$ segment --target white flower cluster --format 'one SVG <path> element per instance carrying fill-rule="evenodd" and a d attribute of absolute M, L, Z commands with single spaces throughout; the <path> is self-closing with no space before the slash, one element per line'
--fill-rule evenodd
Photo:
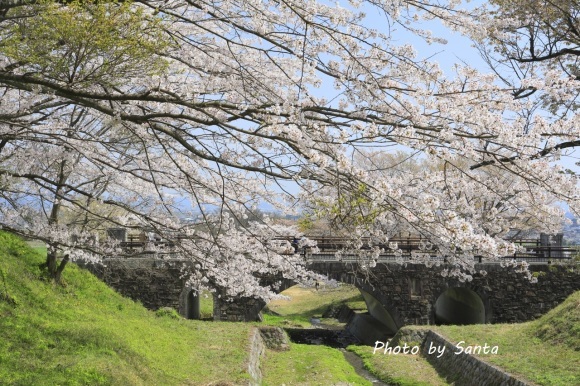
<path fill-rule="evenodd" d="M 283 229 L 260 217 L 259 207 L 294 215 L 307 203 L 334 225 L 347 230 L 367 269 L 372 270 L 383 243 L 398 232 L 417 234 L 428 240 L 412 258 L 419 263 L 436 264 L 428 258 L 434 250 L 455 266 L 446 273 L 470 281 L 474 255 L 492 259 L 514 253 L 514 246 L 502 240 L 510 229 L 533 229 L 550 233 L 558 232 L 564 213 L 554 204 L 564 202 L 578 215 L 580 210 L 577 177 L 555 163 L 575 147 L 580 130 L 574 102 L 580 86 L 577 75 L 560 71 L 558 66 L 522 67 L 516 76 L 502 73 L 504 66 L 485 74 L 462 63 L 447 77 L 437 63 L 422 58 L 415 46 L 397 43 L 396 25 L 433 43 L 442 40 L 415 24 L 435 17 L 484 45 L 492 39 L 508 39 L 492 58 L 505 54 L 515 38 L 509 26 L 523 19 L 514 13 L 500 19 L 482 8 L 462 10 L 458 1 L 342 1 L 336 5 L 317 0 L 267 0 L 203 2 L 145 0 L 131 5 L 150 27 L 144 33 L 166 42 L 151 53 L 151 63 L 167 63 L 167 68 L 149 77 L 146 71 L 115 75 L 122 66 L 103 53 L 89 64 L 111 72 L 84 82 L 56 77 L 0 48 L 0 224 L 3 228 L 41 239 L 81 259 L 110 255 L 119 245 L 107 242 L 107 229 L 121 227 L 133 235 L 148 231 L 174 243 L 178 255 L 199 265 L 191 280 L 200 287 L 223 288 L 227 296 L 273 297 L 276 291 L 261 286 L 260 277 L 271 275 L 299 281 L 313 280 L 298 255 L 288 255 L 271 239 L 294 234 L 297 230 Z M 384 29 L 367 27 L 362 12 L 370 10 L 385 17 Z M 6 41 L 19 19 L 4 18 L 0 41 Z M 46 46 L 73 48 L 65 37 Z M 357 240 L 367 236 L 379 240 L 363 248 Z M 391 246 L 399 261 L 404 261 L 396 245 Z"/>

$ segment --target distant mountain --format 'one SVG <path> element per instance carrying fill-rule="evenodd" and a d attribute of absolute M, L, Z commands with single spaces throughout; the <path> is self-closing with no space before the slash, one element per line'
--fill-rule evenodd
<path fill-rule="evenodd" d="M 571 224 L 565 224 L 563 228 L 564 238 L 564 245 L 580 245 L 580 226 L 578 223 L 578 219 L 570 212 L 566 212 L 565 217 L 570 220 L 571 220 Z"/>

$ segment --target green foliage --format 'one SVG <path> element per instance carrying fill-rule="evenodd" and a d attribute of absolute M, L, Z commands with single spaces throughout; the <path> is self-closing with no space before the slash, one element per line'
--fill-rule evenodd
<path fill-rule="evenodd" d="M 580 262 L 580 248 L 578 247 L 576 247 L 576 249 L 575 253 L 572 258 L 574 262 Z"/>
<path fill-rule="evenodd" d="M 38 74 L 46 78 L 78 87 L 96 84 L 108 86 L 121 85 L 123 79 L 158 74 L 167 69 L 167 62 L 157 55 L 166 51 L 169 45 L 162 32 L 161 19 L 152 17 L 131 2 L 73 0 L 65 4 L 50 0 L 42 0 L 29 6 L 15 8 L 9 16 L 15 21 L 4 28 L 1 34 L 0 52 L 26 68 L 25 72 Z"/>
<path fill-rule="evenodd" d="M 315 221 L 314 216 L 313 214 L 305 214 L 305 215 L 299 218 L 297 223 L 298 229 L 302 232 L 307 233 L 313 230 L 315 225 Z"/>
<path fill-rule="evenodd" d="M 181 317 L 178 312 L 174 309 L 170 307 L 163 307 L 154 312 L 157 317 L 164 317 L 172 319 L 180 319 Z"/>
<path fill-rule="evenodd" d="M 324 199 L 315 198 L 311 200 L 310 204 L 311 208 L 300 221 L 301 230 L 308 230 L 308 227 L 315 223 L 317 219 L 330 219 L 337 229 L 372 225 L 383 209 L 375 206 L 368 196 L 368 187 L 363 184 L 359 184 L 355 189 L 349 190 L 346 189 L 340 190 L 336 199 L 330 203 Z"/>

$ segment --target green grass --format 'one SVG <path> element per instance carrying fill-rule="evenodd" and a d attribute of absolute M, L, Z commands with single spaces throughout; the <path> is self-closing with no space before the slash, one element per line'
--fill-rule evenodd
<path fill-rule="evenodd" d="M 122 297 L 88 273 L 73 265 L 67 266 L 64 276 L 65 286 L 60 286 L 44 280 L 38 266 L 44 258 L 17 238 L 0 232 L 0 384 L 7 385 L 203 385 L 222 380 L 237 383 L 247 382 L 246 366 L 250 329 L 250 324 L 213 323 L 161 317 L 128 299 Z"/>
<path fill-rule="evenodd" d="M 290 300 L 275 300 L 270 302 L 267 306 L 264 313 L 264 323 L 277 326 L 286 327 L 301 327 L 306 328 L 311 326 L 310 318 L 315 317 L 320 318 L 327 309 L 331 307 L 338 307 L 342 304 L 346 304 L 355 309 L 362 309 L 366 310 L 366 305 L 360 293 L 356 287 L 344 284 L 337 287 L 322 287 L 318 290 L 297 285 L 285 290 L 282 294 L 290 297 Z M 322 320 L 331 324 L 336 324 L 335 322 L 328 320 Z"/>
<path fill-rule="evenodd" d="M 201 319 L 212 319 L 213 315 L 213 298 L 211 292 L 207 291 L 203 291 L 200 296 L 200 315 Z"/>
<path fill-rule="evenodd" d="M 197 385 L 246 383 L 249 335 L 253 324 L 191 321 L 178 318 L 169 310 L 156 314 L 119 295 L 88 273 L 71 264 L 64 272 L 64 287 L 45 280 L 38 266 L 43 261 L 46 250 L 41 244 L 30 247 L 15 237 L 0 232 L 0 385 Z M 499 354 L 482 356 L 485 360 L 529 381 L 542 385 L 580 385 L 580 291 L 561 305 L 537 321 L 522 324 L 500 325 L 447 326 L 433 328 L 453 342 L 463 340 L 472 345 L 486 343 L 499 346 Z M 364 385 L 369 383 L 357 375 L 339 351 L 327 347 L 292 344 L 289 352 L 268 351 L 262 363 L 265 385 L 318 385 L 345 384 Z M 264 315 L 269 322 L 280 325 L 309 324 L 310 316 L 320 316 L 328 306 L 349 303 L 353 308 L 365 306 L 357 290 L 347 285 L 336 289 L 322 288 L 318 290 L 293 286 L 288 292 L 293 300 L 270 302 L 269 307 L 279 315 Z M 403 385 L 443 384 L 424 360 L 416 356 L 372 355 L 372 347 L 349 347 L 361 357 L 369 369 L 383 379 Z M 210 297 L 202 300 L 202 315 L 209 316 L 214 306 Z"/>
<path fill-rule="evenodd" d="M 341 384 L 371 386 L 372 383 L 359 376 L 346 361 L 342 353 L 338 350 L 323 346 L 316 346 L 297 344 L 291 344 L 291 351 L 284 351 L 280 352 L 267 350 L 266 359 L 262 367 L 264 386 L 295 385 L 324 386 Z"/>
<path fill-rule="evenodd" d="M 563 303 L 536 321 L 518 324 L 475 325 L 463 326 L 428 326 L 432 329 L 444 336 L 454 344 L 464 340 L 463 347 L 479 345 L 498 346 L 498 354 L 477 355 L 483 360 L 499 367 L 521 379 L 535 384 L 558 386 L 580 385 L 580 290 L 572 295 Z M 362 358 L 366 368 L 382 380 L 399 385 L 446 385 L 445 381 L 439 377 L 433 368 L 422 357 L 411 355 L 392 355 L 372 354 L 373 348 L 361 346 L 352 346 L 348 348 Z M 426 326 L 409 327 L 423 330 Z"/>
<path fill-rule="evenodd" d="M 515 375 L 541 385 L 580 385 L 580 290 L 572 295 L 563 303 L 536 321 L 518 324 L 478 325 L 464 326 L 441 326 L 433 328 L 454 343 L 465 341 L 464 347 L 468 345 L 482 345 L 486 343 L 491 346 L 498 346 L 498 354 L 479 355 L 485 361 L 498 366 Z"/>
<path fill-rule="evenodd" d="M 281 327 L 284 328 L 308 328 L 312 326 L 308 316 L 292 316 L 294 315 L 286 316 L 274 315 L 266 311 L 263 314 L 263 323 L 268 325 Z"/>
<path fill-rule="evenodd" d="M 41 245 L 31 246 L 7 233 L 0 233 L 0 384 L 5 385 L 226 385 L 248 384 L 247 370 L 249 339 L 253 323 L 225 323 L 196 321 L 181 319 L 173 309 L 163 309 L 153 312 L 130 300 L 121 296 L 87 272 L 72 264 L 65 269 L 62 286 L 46 280 L 38 267 L 44 260 L 46 249 Z M 276 385 L 325 385 L 346 383 L 364 385 L 369 383 L 355 373 L 340 351 L 324 347 L 292 344 L 290 351 L 283 352 L 269 351 L 262 361 L 262 368 L 267 373 L 265 384 Z M 201 311 L 204 316 L 212 312 L 213 305 L 209 297 L 202 298 Z"/>
<path fill-rule="evenodd" d="M 580 351 L 580 290 L 573 294 L 564 302 L 553 310 L 541 318 L 531 323 L 529 332 L 541 340 L 551 345 L 561 345 L 566 346 L 576 351 Z"/>
<path fill-rule="evenodd" d="M 355 370 L 347 361 L 341 351 L 324 346 L 317 346 L 292 343 L 290 351 L 279 352 L 271 350 L 267 350 L 266 358 L 263 362 L 264 385 L 344 385 L 373 385 L 369 381 L 356 374 Z M 321 318 L 324 312 L 331 307 L 338 307 L 342 304 L 347 304 L 352 308 L 366 310 L 366 306 L 358 289 L 349 285 L 342 285 L 334 288 L 322 287 L 318 290 L 297 285 L 286 290 L 282 294 L 289 296 L 291 300 L 276 300 L 269 303 L 268 308 L 264 314 L 264 324 L 285 327 L 299 327 L 306 328 L 311 327 L 310 318 L 314 317 Z M 335 319 L 322 318 L 323 323 L 331 325 L 339 325 Z"/>
<path fill-rule="evenodd" d="M 349 346 L 348 350 L 353 352 L 362 358 L 365 368 L 381 380 L 390 384 L 400 386 L 443 386 L 448 384 L 425 359 L 419 355 L 404 354 L 392 355 L 384 355 L 380 350 L 373 354 L 373 347 L 365 346 Z"/>
<path fill-rule="evenodd" d="M 577 292 L 559 306 L 541 318 L 533 322 L 518 324 L 512 324 L 429 327 L 444 335 L 452 342 L 466 341 L 465 346 L 486 344 L 499 347 L 499 354 L 479 355 L 483 360 L 502 368 L 518 377 L 540 385 L 580 385 L 580 304 L 580 292 Z M 366 367 L 378 377 L 387 382 L 402 385 L 445 385 L 445 382 L 422 357 L 410 355 L 372 355 L 372 348 L 364 346 L 352 346 L 348 349 L 362 357 Z M 296 286 L 284 292 L 293 298 L 289 301 L 279 300 L 268 305 L 277 312 L 279 316 L 265 315 L 276 323 L 288 326 L 301 323 L 307 327 L 310 316 L 320 316 L 328 304 L 339 304 L 343 302 L 361 302 L 355 289 L 344 286 L 326 293 Z"/>

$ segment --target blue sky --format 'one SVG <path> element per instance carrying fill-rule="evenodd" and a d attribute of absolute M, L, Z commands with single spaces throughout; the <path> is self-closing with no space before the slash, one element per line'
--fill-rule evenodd
<path fill-rule="evenodd" d="M 418 53 L 418 59 L 427 59 L 438 62 L 440 66 L 447 76 L 452 76 L 453 66 L 458 63 L 467 64 L 484 72 L 491 72 L 477 50 L 469 39 L 444 27 L 439 21 L 421 22 L 420 28 L 432 31 L 434 36 L 441 37 L 447 40 L 446 44 L 433 43 L 429 44 L 423 39 L 413 34 L 400 25 L 387 25 L 385 16 L 380 14 L 371 6 L 361 9 L 367 14 L 366 25 L 382 32 L 390 32 L 395 44 L 412 44 Z M 328 100 L 337 94 L 330 84 L 312 92 L 318 96 L 325 96 Z M 559 163 L 574 171 L 580 172 L 580 168 L 574 164 L 578 159 L 574 155 L 565 159 Z M 284 183 L 284 187 L 291 192 L 298 192 L 298 188 L 292 186 L 292 182 Z M 479 1 L 470 4 L 471 7 L 475 6 Z M 268 210 L 266 206 L 259 209 Z M 393 151 L 392 147 L 387 151 Z"/>

